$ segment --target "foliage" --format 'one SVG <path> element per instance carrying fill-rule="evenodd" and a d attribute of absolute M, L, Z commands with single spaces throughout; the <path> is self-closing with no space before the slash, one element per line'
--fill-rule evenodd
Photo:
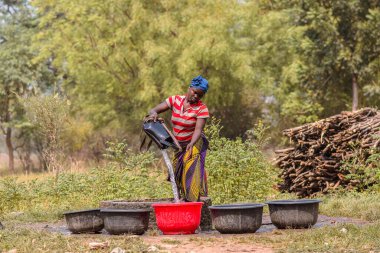
<path fill-rule="evenodd" d="M 63 75 L 67 77 L 64 81 L 65 91 L 76 101 L 75 105 L 76 109 L 91 119 L 97 128 L 113 124 L 128 130 L 136 130 L 137 124 L 129 124 L 141 119 L 148 109 L 170 95 L 184 93 L 191 78 L 199 74 L 206 76 L 211 85 L 210 96 L 206 96 L 207 103 L 212 111 L 231 126 L 224 130 L 230 135 L 243 134 L 246 128 L 259 113 L 257 109 L 261 105 L 258 89 L 253 82 L 250 55 L 234 37 L 239 30 L 241 17 L 244 6 L 232 0 L 224 1 L 185 1 L 179 2 L 174 0 L 162 1 L 124 1 L 114 0 L 105 2 L 99 0 L 80 2 L 70 0 L 60 1 L 56 0 L 50 1 L 37 0 L 32 3 L 37 8 L 40 19 L 40 31 L 34 43 L 42 52 L 35 61 L 52 57 L 55 68 Z M 233 122 L 239 122 L 243 129 L 238 128 Z M 250 114 L 247 107 L 257 114 Z M 253 96 L 244 96 L 248 92 Z"/>
<path fill-rule="evenodd" d="M 68 154 L 72 154 L 76 152 L 83 151 L 89 144 L 96 143 L 97 140 L 92 141 L 91 137 L 95 138 L 94 137 L 95 133 L 94 132 L 94 127 L 92 123 L 88 120 L 87 120 L 82 117 L 73 117 L 70 113 L 70 117 L 68 117 L 68 123 L 62 137 L 64 139 Z"/>
<path fill-rule="evenodd" d="M 53 79 L 48 67 L 44 62 L 34 63 L 30 60 L 36 56 L 37 52 L 30 47 L 31 39 L 36 31 L 37 22 L 31 10 L 27 5 L 27 1 L 22 0 L 20 1 L 0 1 L 0 98 L 0 129 L 6 137 L 6 142 L 9 158 L 9 167 L 13 171 L 13 154 L 17 146 L 26 141 L 24 137 L 28 138 L 28 127 L 24 128 L 25 119 L 23 110 L 18 100 L 18 96 L 23 96 L 31 93 L 36 90 L 45 88 L 47 83 Z M 21 141 L 18 143 L 13 139 L 17 133 L 20 137 Z"/>
<path fill-rule="evenodd" d="M 296 45 L 296 56 L 291 65 L 295 66 L 292 72 L 297 78 L 293 85 L 297 91 L 307 90 L 312 92 L 309 96 L 314 97 L 316 105 L 323 108 L 323 115 L 330 115 L 340 110 L 348 109 L 352 99 L 354 81 L 358 84 L 359 93 L 361 100 L 360 106 L 375 104 L 376 96 L 373 92 L 368 97 L 363 96 L 363 89 L 374 92 L 376 90 L 368 87 L 379 87 L 378 77 L 380 70 L 379 60 L 380 54 L 378 50 L 379 46 L 378 37 L 380 33 L 378 28 L 380 19 L 379 1 L 341 0 L 319 1 L 310 0 L 301 2 L 297 1 L 290 2 L 281 0 L 277 2 L 289 2 L 283 11 L 292 11 L 294 18 L 292 26 L 304 28 L 304 33 Z"/>
<path fill-rule="evenodd" d="M 379 61 L 380 57 L 379 52 L 379 5 L 378 1 L 343 0 L 319 1 L 291 1 L 277 0 L 275 1 L 261 1 L 256 5 L 257 1 L 246 1 L 251 7 L 246 10 L 252 14 L 244 16 L 243 21 L 245 34 L 240 34 L 239 39 L 244 39 L 247 49 L 251 51 L 255 84 L 259 85 L 261 90 L 265 95 L 265 103 L 263 107 L 269 112 L 262 117 L 274 127 L 272 136 L 279 130 L 314 121 L 319 118 L 333 115 L 343 110 L 349 109 L 353 99 L 353 79 L 357 80 L 359 97 L 359 106 L 379 106 L 379 78 L 380 68 Z"/>
<path fill-rule="evenodd" d="M 258 131 L 253 130 L 256 134 L 257 140 L 253 141 L 248 140 L 244 142 L 239 138 L 235 140 L 228 139 L 220 136 L 220 132 L 221 128 L 219 120 L 212 118 L 212 122 L 207 127 L 205 131 L 210 141 L 210 148 L 206 160 L 206 166 L 208 173 L 209 193 L 214 203 L 226 203 L 246 201 L 261 201 L 274 192 L 273 187 L 277 173 L 261 152 L 258 143 L 265 143 L 264 129 L 262 125 L 258 127 Z"/>
<path fill-rule="evenodd" d="M 273 8 L 273 2 L 281 2 L 272 0 L 268 7 L 264 2 L 259 6 L 256 5 L 256 1 L 249 1 L 250 7 L 246 9 L 247 13 L 244 19 L 244 34 L 240 35 L 240 40 L 244 39 L 246 45 L 245 49 L 251 52 L 254 83 L 260 87 L 260 91 L 264 94 L 264 104 L 260 105 L 268 112 L 263 114 L 263 120 L 275 127 L 274 130 L 280 130 L 294 125 L 313 121 L 318 118 L 321 112 L 321 105 L 313 93 L 309 88 L 304 86 L 300 87 L 302 80 L 300 74 L 302 67 L 299 61 L 300 56 L 297 48 L 305 33 L 305 28 L 294 24 L 294 20 L 298 18 L 297 13 L 290 7 Z M 272 133 L 273 137 L 277 133 Z"/>
<path fill-rule="evenodd" d="M 61 219 L 63 211 L 98 207 L 100 201 L 104 200 L 121 199 L 126 199 L 133 200 L 147 198 L 156 198 L 171 197 L 170 185 L 164 183 L 166 180 L 164 173 L 150 167 L 138 168 L 121 168 L 110 166 L 98 168 L 94 168 L 84 173 L 76 173 L 62 172 L 56 177 L 50 177 L 23 182 L 19 182 L 13 178 L 4 178 L 0 180 L 0 216 L 15 211 L 26 212 L 26 219 L 38 220 Z"/>
<path fill-rule="evenodd" d="M 241 137 L 260 118 L 272 126 L 271 136 L 278 134 L 282 129 L 309 122 L 348 109 L 352 99 L 354 78 L 358 84 L 361 106 L 379 106 L 380 78 L 379 34 L 380 12 L 377 1 L 344 0 L 266 1 L 239 1 L 231 0 L 203 1 L 197 0 L 180 2 L 173 0 L 151 1 L 112 0 L 108 1 L 38 0 L 32 1 L 23 0 L 19 1 L 0 1 L 0 59 L 3 63 L 0 67 L 0 125 L 7 134 L 7 140 L 17 138 L 15 146 L 23 146 L 25 162 L 36 147 L 31 147 L 34 137 L 24 118 L 25 114 L 16 98 L 38 91 L 45 95 L 47 85 L 57 84 L 61 93 L 70 98 L 72 105 L 70 111 L 78 126 L 71 128 L 72 134 L 67 134 L 70 152 L 99 145 L 102 149 L 106 139 L 127 137 L 129 142 L 133 141 L 133 135 L 139 131 L 139 122 L 148 109 L 170 95 L 184 93 L 191 77 L 202 74 L 209 79 L 211 88 L 205 99 L 211 113 L 222 120 L 222 135 L 230 138 Z M 8 141 L 9 150 L 13 149 L 12 143 Z M 97 157 L 103 152 L 96 150 Z"/>
<path fill-rule="evenodd" d="M 111 161 L 116 164 L 121 168 L 131 168 L 135 170 L 145 168 L 153 165 L 152 163 L 158 159 L 154 159 L 154 153 L 150 152 L 146 152 L 135 154 L 132 149 L 128 148 L 128 144 L 124 140 L 121 142 L 114 142 L 108 141 L 107 144 L 106 152 L 104 155 L 105 158 Z"/>
<path fill-rule="evenodd" d="M 48 169 L 50 171 L 56 172 L 58 174 L 62 165 L 64 148 L 63 133 L 67 128 L 69 114 L 69 105 L 67 100 L 61 98 L 57 95 L 45 96 L 34 96 L 23 99 L 23 102 L 27 117 L 34 126 L 37 134 L 41 139 L 43 147 L 43 156 Z"/>
<path fill-rule="evenodd" d="M 257 145 L 257 147 L 261 149 L 264 148 L 265 145 L 267 145 L 270 139 L 270 137 L 266 137 L 269 129 L 269 127 L 265 125 L 264 124 L 262 120 L 259 120 L 257 124 L 255 124 L 254 128 L 246 131 L 245 135 L 248 141 L 253 142 Z M 215 122 L 215 119 L 212 120 Z"/>
<path fill-rule="evenodd" d="M 100 200 L 123 199 L 162 198 L 172 196 L 170 185 L 166 180 L 167 173 L 153 165 L 156 161 L 153 153 L 149 152 L 138 154 L 133 153 L 125 142 L 109 142 L 106 157 L 112 161 L 103 167 L 95 168 L 83 173 L 61 173 L 55 178 L 51 177 L 19 183 L 15 178 L 5 178 L 0 180 L 0 211 L 4 214 L 14 211 L 20 211 L 27 212 L 32 219 L 55 219 L 61 216 L 63 211 L 70 209 L 88 208 L 98 206 Z M 220 136 L 220 122 L 213 118 L 211 124 L 206 131 L 210 141 L 210 150 L 206 160 L 210 195 L 214 203 L 224 203 L 240 201 L 259 201 L 263 200 L 272 193 L 276 172 L 261 152 L 259 144 L 264 144 L 265 125 L 259 124 L 253 131 L 255 138 L 244 142 L 240 139 L 232 140 Z M 48 215 L 47 210 L 56 210 Z"/>
<path fill-rule="evenodd" d="M 367 151 L 357 148 L 353 147 L 354 151 L 354 156 L 343 161 L 341 168 L 344 171 L 348 172 L 347 179 L 355 182 L 355 190 L 362 191 L 368 189 L 372 187 L 380 190 L 380 152 L 379 148 L 374 148 Z"/>

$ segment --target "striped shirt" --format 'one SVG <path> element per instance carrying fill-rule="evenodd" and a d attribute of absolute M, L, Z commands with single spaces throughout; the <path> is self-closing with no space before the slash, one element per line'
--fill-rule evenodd
<path fill-rule="evenodd" d="M 165 101 L 169 107 L 172 111 L 172 117 L 171 117 L 173 128 L 173 133 L 177 140 L 181 142 L 191 141 L 191 139 L 195 129 L 197 118 L 209 118 L 209 113 L 208 109 L 206 105 L 200 101 L 196 104 L 190 104 L 190 107 L 184 111 L 184 102 L 186 96 L 182 95 L 176 95 L 168 98 Z"/>

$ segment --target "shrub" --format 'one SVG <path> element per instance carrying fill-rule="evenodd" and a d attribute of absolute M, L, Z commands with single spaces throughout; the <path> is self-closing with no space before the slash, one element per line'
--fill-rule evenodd
<path fill-rule="evenodd" d="M 0 216 L 13 211 L 25 212 L 30 220 L 48 220 L 61 218 L 64 211 L 88 208 L 94 208 L 99 206 L 99 201 L 118 199 L 133 200 L 151 198 L 165 198 L 172 197 L 171 185 L 166 181 L 167 173 L 159 167 L 155 166 L 156 160 L 153 153 L 149 152 L 135 154 L 126 143 L 109 142 L 106 157 L 112 161 L 101 167 L 91 169 L 83 173 L 73 173 L 63 172 L 54 177 L 52 176 L 20 183 L 14 178 L 6 178 L 0 179 Z M 263 138 L 265 129 L 262 125 L 258 125 L 253 132 L 253 137 L 244 142 L 240 139 L 232 140 L 220 136 L 220 122 L 214 119 L 205 131 L 209 138 L 211 149 L 206 159 L 210 195 L 214 203 L 224 203 L 242 201 L 259 201 L 264 199 L 272 193 L 277 173 L 264 156 L 260 150 L 260 144 L 266 143 Z"/>
<path fill-rule="evenodd" d="M 27 117 L 36 129 L 36 132 L 42 143 L 42 155 L 48 170 L 59 174 L 60 170 L 62 166 L 64 149 L 63 148 L 63 134 L 67 127 L 69 116 L 69 102 L 56 94 L 54 95 L 37 97 L 37 96 L 26 98 L 22 100 L 25 108 Z"/>
<path fill-rule="evenodd" d="M 357 146 L 353 145 L 352 149 L 353 149 L 355 155 L 348 159 L 343 160 L 341 168 L 342 170 L 347 172 L 346 179 L 351 180 L 351 184 L 355 186 L 355 190 L 362 191 L 368 189 L 380 189 L 380 147 L 374 147 L 368 150 L 364 150 Z"/>
<path fill-rule="evenodd" d="M 157 159 L 154 158 L 154 153 L 152 152 L 135 153 L 132 149 L 128 148 L 128 144 L 124 140 L 121 142 L 115 142 L 109 141 L 105 144 L 107 144 L 106 152 L 103 156 L 114 164 L 122 168 L 127 168 L 125 169 L 131 168 L 136 169 L 136 168 L 140 169 L 148 167 L 153 165 L 153 164 Z"/>
<path fill-rule="evenodd" d="M 166 183 L 166 174 L 152 166 L 153 158 L 152 153 L 131 155 L 126 158 L 125 162 L 128 166 L 119 167 L 114 164 L 110 163 L 102 167 L 90 169 L 84 173 L 73 173 L 63 172 L 54 177 L 52 176 L 25 182 L 19 182 L 14 178 L 6 178 L 0 179 L 0 217 L 14 211 L 19 211 L 23 212 L 33 220 L 45 220 L 61 218 L 64 211 L 88 208 L 94 208 L 99 206 L 99 202 L 103 200 L 124 199 L 129 199 L 160 198 L 171 197 L 170 185 Z"/>
<path fill-rule="evenodd" d="M 206 128 L 205 132 L 210 142 L 210 147 L 206 161 L 206 167 L 208 174 L 209 193 L 214 203 L 225 203 L 251 201 L 259 201 L 264 199 L 274 191 L 273 187 L 276 181 L 277 172 L 264 156 L 260 149 L 260 144 L 265 144 L 265 127 L 261 124 L 257 125 L 255 129 L 249 133 L 253 137 L 245 141 L 239 138 L 235 140 L 228 139 L 220 136 L 221 122 L 212 117 L 211 122 Z"/>

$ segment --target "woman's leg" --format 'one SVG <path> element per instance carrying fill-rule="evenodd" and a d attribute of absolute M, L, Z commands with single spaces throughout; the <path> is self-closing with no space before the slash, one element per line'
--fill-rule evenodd
<path fill-rule="evenodd" d="M 175 168 L 175 173 L 177 185 L 180 188 L 181 194 L 187 201 L 198 201 L 200 196 L 207 196 L 207 179 L 204 164 L 205 166 L 205 161 L 206 151 L 208 146 L 208 142 L 205 137 L 201 137 L 193 147 L 192 150 L 184 151 L 176 153 L 174 160 Z"/>

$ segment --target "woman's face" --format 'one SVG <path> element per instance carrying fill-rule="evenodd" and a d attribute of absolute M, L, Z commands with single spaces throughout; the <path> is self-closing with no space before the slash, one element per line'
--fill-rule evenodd
<path fill-rule="evenodd" d="M 204 96 L 205 93 L 200 89 L 194 88 L 195 87 L 190 87 L 187 94 L 187 99 L 190 104 L 194 104 L 198 103 L 200 99 Z"/>

